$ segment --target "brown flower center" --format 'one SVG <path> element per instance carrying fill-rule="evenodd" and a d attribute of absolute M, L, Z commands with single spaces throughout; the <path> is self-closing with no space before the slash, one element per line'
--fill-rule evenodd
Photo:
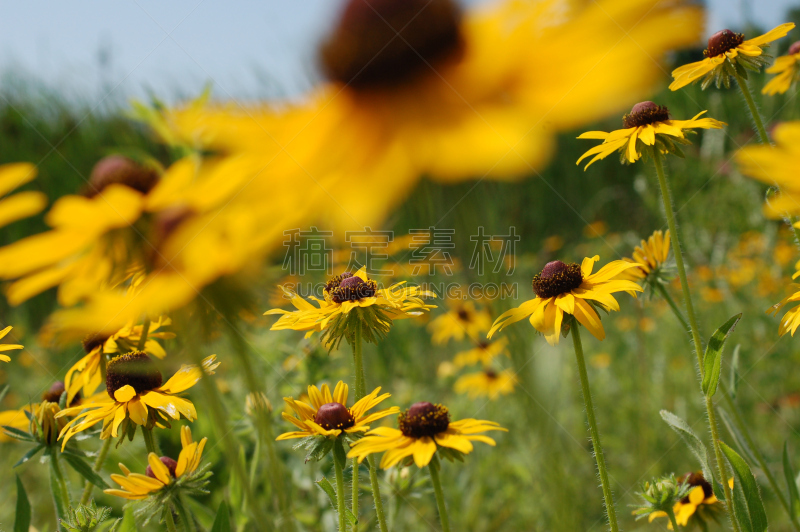
<path fill-rule="evenodd" d="M 86 353 L 89 353 L 97 347 L 102 346 L 108 339 L 110 335 L 98 334 L 89 334 L 84 337 L 82 343 L 83 347 Z"/>
<path fill-rule="evenodd" d="M 330 296 L 335 303 L 341 303 L 345 301 L 357 301 L 364 298 L 375 296 L 377 289 L 377 285 L 375 281 L 371 280 L 365 281 L 349 272 L 345 272 L 330 279 L 326 285 L 325 290 Z"/>
<path fill-rule="evenodd" d="M 111 184 L 121 184 L 129 187 L 143 194 L 147 193 L 155 186 L 159 179 L 158 173 L 153 169 L 145 167 L 124 156 L 118 155 L 111 155 L 100 160 L 93 168 L 85 194 L 88 198 L 98 194 Z"/>
<path fill-rule="evenodd" d="M 379 89 L 398 85 L 412 80 L 433 68 L 440 62 L 458 54 L 462 47 L 460 28 L 460 10 L 455 0 L 348 0 L 337 25 L 321 48 L 320 53 L 323 70 L 329 79 L 345 83 L 357 90 Z"/>
<path fill-rule="evenodd" d="M 788 54 L 791 55 L 797 54 L 800 50 L 800 41 L 796 41 L 790 46 L 788 50 Z"/>
<path fill-rule="evenodd" d="M 623 116 L 623 126 L 626 128 L 638 127 L 669 120 L 669 111 L 667 107 L 658 105 L 651 101 L 645 101 L 635 104 L 630 113 Z"/>
<path fill-rule="evenodd" d="M 700 472 L 690 472 L 681 476 L 677 479 L 680 483 L 685 482 L 694 487 L 701 486 L 704 493 L 704 498 L 710 498 L 713 494 L 713 489 L 711 485 Z M 680 501 L 685 504 L 689 502 L 689 494 Z"/>
<path fill-rule="evenodd" d="M 148 355 L 140 351 L 135 351 L 117 357 L 109 362 L 107 368 L 106 380 L 107 392 L 112 399 L 117 390 L 127 385 L 132 386 L 137 394 L 158 388 L 162 385 L 163 378 L 160 372 Z"/>
<path fill-rule="evenodd" d="M 177 462 L 173 459 L 167 456 L 163 456 L 158 459 L 168 468 L 171 477 L 174 478 L 176 477 L 176 472 Z M 152 470 L 151 466 L 148 465 L 146 469 L 146 476 L 152 478 L 156 478 Z"/>
<path fill-rule="evenodd" d="M 65 386 L 64 382 L 60 381 L 55 381 L 47 391 L 42 394 L 42 400 L 58 404 L 61 396 L 65 390 Z"/>
<path fill-rule="evenodd" d="M 432 437 L 447 430 L 450 422 L 448 409 L 439 403 L 435 405 L 429 402 L 419 402 L 414 404 L 407 410 L 399 415 L 398 424 L 401 431 L 405 436 L 416 439 L 424 437 Z"/>
<path fill-rule="evenodd" d="M 353 416 L 345 406 L 336 402 L 321 405 L 314 417 L 314 422 L 327 430 L 339 429 L 343 430 L 354 426 L 355 420 Z"/>
<path fill-rule="evenodd" d="M 709 58 L 719 56 L 743 43 L 745 39 L 744 34 L 738 34 L 728 29 L 724 29 L 713 34 L 708 41 L 708 48 L 703 52 L 705 57 Z"/>
<path fill-rule="evenodd" d="M 546 264 L 542 272 L 534 277 L 532 283 L 534 293 L 539 297 L 543 299 L 557 296 L 561 294 L 567 293 L 579 287 L 583 281 L 580 265 L 575 263 L 567 264 L 560 261 L 553 261 Z"/>
<path fill-rule="evenodd" d="M 471 316 L 469 312 L 465 309 L 460 309 L 457 314 L 460 321 L 466 322 L 470 322 L 471 320 Z"/>

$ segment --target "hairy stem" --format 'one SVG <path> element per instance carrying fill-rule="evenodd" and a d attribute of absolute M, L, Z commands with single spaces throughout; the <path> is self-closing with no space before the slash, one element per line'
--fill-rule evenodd
<path fill-rule="evenodd" d="M 746 81 L 742 78 L 738 72 L 734 68 L 734 73 L 739 87 L 749 109 L 757 132 L 760 138 L 760 142 L 767 145 L 769 142 L 767 134 L 760 114 L 753 99 L 752 94 Z"/>
<path fill-rule="evenodd" d="M 667 507 L 666 512 L 669 518 L 672 525 L 673 529 L 675 532 L 679 532 L 680 528 L 678 524 L 673 510 L 672 507 Z"/>
<path fill-rule="evenodd" d="M 450 532 L 449 518 L 448 517 L 443 491 L 441 485 L 439 474 L 440 463 L 438 457 L 434 454 L 427 468 L 433 485 L 441 524 L 443 532 Z"/>
<path fill-rule="evenodd" d="M 52 447 L 50 457 L 50 486 L 55 508 L 57 528 L 61 531 L 66 530 L 61 521 L 67 518 L 67 513 L 71 505 L 69 493 L 63 471 L 60 462 L 59 450 Z"/>
<path fill-rule="evenodd" d="M 345 493 L 343 469 L 344 465 L 338 457 L 335 451 L 333 453 L 335 479 L 336 483 L 337 507 L 339 527 L 339 532 L 346 532 L 347 528 L 346 523 L 345 508 Z"/>
<path fill-rule="evenodd" d="M 97 473 L 102 469 L 111 446 L 112 440 L 110 437 L 104 441 L 93 467 L 93 471 Z M 81 505 L 85 505 L 89 502 L 94 485 L 90 482 L 86 481 L 85 487 L 80 502 Z"/>
<path fill-rule="evenodd" d="M 197 530 L 192 516 L 186 507 L 185 501 L 182 495 L 177 495 L 174 500 L 177 512 L 184 532 L 196 532 Z"/>

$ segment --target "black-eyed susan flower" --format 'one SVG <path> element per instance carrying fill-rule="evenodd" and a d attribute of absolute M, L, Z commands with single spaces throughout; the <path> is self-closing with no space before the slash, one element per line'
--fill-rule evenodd
<path fill-rule="evenodd" d="M 773 136 L 774 146 L 764 145 L 750 145 L 739 150 L 735 156 L 735 160 L 743 174 L 772 186 L 778 187 L 778 194 L 771 196 L 765 204 L 764 209 L 766 215 L 771 218 L 781 218 L 787 215 L 795 215 L 800 214 L 800 182 L 797 177 L 800 166 L 800 155 L 795 148 L 800 140 L 800 121 L 781 123 L 773 129 Z"/>
<path fill-rule="evenodd" d="M 700 472 L 692 472 L 683 475 L 676 480 L 680 483 L 684 483 L 690 488 L 687 494 L 672 506 L 677 524 L 683 527 L 689 526 L 690 520 L 705 524 L 708 521 L 717 521 L 716 516 L 722 509 L 722 505 L 715 496 L 711 485 Z M 667 512 L 651 512 L 648 518 L 650 522 L 659 517 L 667 517 Z M 734 487 L 732 478 L 728 483 L 730 488 Z M 668 529 L 673 529 L 671 522 Z"/>
<path fill-rule="evenodd" d="M 387 469 L 410 458 L 421 468 L 429 465 L 438 449 L 450 460 L 452 451 L 468 455 L 473 449 L 473 441 L 479 441 L 494 446 L 495 441 L 483 433 L 490 431 L 508 431 L 492 421 L 470 419 L 451 421 L 448 409 L 444 405 L 418 401 L 398 417 L 398 429 L 387 427 L 379 427 L 368 432 L 365 437 L 352 443 L 348 457 L 357 458 L 360 464 L 368 455 L 376 453 L 384 453 L 380 463 L 381 468 Z"/>
<path fill-rule="evenodd" d="M 351 406 L 347 408 L 348 385 L 339 380 L 332 394 L 327 384 L 322 384 L 321 389 L 312 384 L 308 388 L 309 404 L 289 397 L 283 399 L 294 415 L 287 412 L 282 412 L 282 417 L 296 426 L 299 430 L 282 434 L 275 439 L 282 440 L 319 436 L 337 438 L 343 434 L 349 435 L 368 431 L 371 423 L 400 411 L 398 407 L 391 407 L 368 414 L 367 412 L 390 397 L 389 392 L 379 395 L 381 388 L 377 388 Z"/>
<path fill-rule="evenodd" d="M 594 156 L 585 167 L 586 169 L 597 160 L 601 160 L 616 152 L 620 152 L 620 162 L 629 164 L 634 163 L 640 159 L 643 153 L 647 153 L 646 147 L 653 147 L 663 154 L 674 152 L 681 156 L 682 153 L 676 144 L 691 144 L 686 138 L 686 133 L 696 128 L 707 129 L 719 129 L 727 124 L 711 118 L 700 118 L 707 111 L 702 111 L 690 120 L 672 120 L 668 108 L 646 100 L 635 105 L 630 112 L 623 117 L 623 129 L 608 133 L 600 131 L 591 131 L 582 134 L 577 138 L 603 140 L 603 143 L 589 150 L 578 159 L 577 164 L 588 157 Z"/>
<path fill-rule="evenodd" d="M 363 267 L 354 274 L 347 272 L 333 277 L 326 284 L 324 290 L 324 300 L 312 297 L 313 304 L 287 289 L 287 293 L 296 310 L 292 311 L 273 309 L 263 313 L 267 315 L 281 315 L 278 321 L 272 325 L 271 330 L 290 330 L 307 331 L 307 337 L 317 331 L 324 331 L 323 342 L 330 347 L 337 347 L 342 338 L 350 339 L 354 325 L 358 325 L 364 340 L 374 343 L 389 331 L 392 321 L 419 315 L 436 306 L 426 304 L 422 297 L 436 297 L 433 293 L 426 291 L 414 286 L 405 286 L 405 280 L 384 289 L 379 288 L 376 281 L 369 278 L 366 272 L 367 268 Z"/>
<path fill-rule="evenodd" d="M 72 436 L 102 422 L 101 438 L 132 436 L 137 425 L 151 429 L 155 426 L 168 426 L 169 419 L 178 420 L 183 418 L 193 422 L 197 416 L 196 409 L 191 401 L 177 395 L 195 385 L 205 372 L 209 375 L 218 365 L 215 354 L 205 358 L 202 369 L 193 365 L 183 365 L 165 384 L 160 372 L 148 355 L 138 350 L 115 358 L 108 363 L 106 374 L 106 397 L 98 393 L 90 404 L 64 409 L 57 417 L 76 415 L 63 429 L 59 437 L 65 446 Z"/>
<path fill-rule="evenodd" d="M 11 360 L 10 357 L 2 353 L 7 351 L 23 349 L 25 347 L 20 344 L 4 344 L 0 343 L 0 361 L 4 362 L 8 362 Z M 1 330 L 0 331 L 0 341 L 12 330 L 13 326 L 8 326 Z"/>
<path fill-rule="evenodd" d="M 787 55 L 776 58 L 774 64 L 764 71 L 769 74 L 776 74 L 773 78 L 766 83 L 762 90 L 762 94 L 769 95 L 782 94 L 786 93 L 797 80 L 800 73 L 800 40 L 790 46 L 788 50 Z"/>
<path fill-rule="evenodd" d="M 730 78 L 740 76 L 746 79 L 746 69 L 758 71 L 770 58 L 764 54 L 764 49 L 768 47 L 770 43 L 785 36 L 789 31 L 795 27 L 795 23 L 786 23 L 780 25 L 761 36 L 746 40 L 744 34 L 734 32 L 727 29 L 716 32 L 708 39 L 708 47 L 704 52 L 705 58 L 701 61 L 684 65 L 675 69 L 672 73 L 674 80 L 669 87 L 673 91 L 677 90 L 703 78 L 702 89 L 706 88 L 714 81 L 718 88 L 723 85 L 730 87 Z"/>
<path fill-rule="evenodd" d="M 495 400 L 502 395 L 507 395 L 513 392 L 516 384 L 518 380 L 514 371 L 510 369 L 499 371 L 485 367 L 483 370 L 473 373 L 465 374 L 458 378 L 454 384 L 454 390 L 456 393 L 465 394 L 471 399 L 476 399 L 482 397 L 486 397 L 491 400 Z"/>
<path fill-rule="evenodd" d="M 620 260 L 609 263 L 593 274 L 594 263 L 599 260 L 599 255 L 591 258 L 585 258 L 580 265 L 576 263 L 566 264 L 560 261 L 549 262 L 540 273 L 535 276 L 532 282 L 535 298 L 524 303 L 517 308 L 507 311 L 498 317 L 489 333 L 489 338 L 512 323 L 528 318 L 532 326 L 543 335 L 551 345 L 557 344 L 562 333 L 562 326 L 569 325 L 569 320 L 564 320 L 564 315 L 572 316 L 594 336 L 601 340 L 605 338 L 605 333 L 595 308 L 619 311 L 619 306 L 612 294 L 620 291 L 641 292 L 642 288 L 633 281 L 617 279 L 619 275 L 628 269 L 636 267 L 636 264 Z"/>
<path fill-rule="evenodd" d="M 10 192 L 34 179 L 37 174 L 37 168 L 29 163 L 13 163 L 0 166 L 0 228 L 9 224 L 36 214 L 43 210 L 47 203 L 45 194 L 35 191 L 25 191 L 6 197 Z"/>
<path fill-rule="evenodd" d="M 454 300 L 450 302 L 448 311 L 429 322 L 428 328 L 432 334 L 432 342 L 437 345 L 441 345 L 452 339 L 459 341 L 466 337 L 471 339 L 476 340 L 489 330 L 492 322 L 491 315 L 487 309 L 477 309 L 473 301 Z"/>
<path fill-rule="evenodd" d="M 65 379 L 69 402 L 79 391 L 85 397 L 92 396 L 103 380 L 101 366 L 106 362 L 105 357 L 126 353 L 136 350 L 140 340 L 144 325 L 137 325 L 129 324 L 111 335 L 99 334 L 90 334 L 85 337 L 82 343 L 84 350 L 87 354 L 71 367 L 67 372 Z M 166 356 L 166 352 L 156 339 L 170 339 L 175 337 L 174 333 L 157 330 L 164 326 L 171 325 L 171 320 L 163 316 L 149 323 L 148 332 L 143 351 L 148 355 L 162 359 Z"/>
<path fill-rule="evenodd" d="M 671 248 L 670 235 L 669 231 L 656 230 L 647 240 L 642 240 L 639 246 L 635 247 L 631 257 L 622 258 L 627 262 L 634 263 L 637 267 L 626 270 L 622 275 L 622 278 L 630 278 L 634 280 L 648 282 L 659 282 L 663 278 L 662 274 L 669 258 Z"/>
<path fill-rule="evenodd" d="M 480 341 L 474 348 L 457 353 L 454 357 L 453 364 L 455 368 L 459 368 L 472 365 L 479 364 L 486 366 L 490 364 L 496 357 L 503 355 L 508 355 L 507 348 L 508 342 L 508 338 L 501 338 L 491 342 L 484 340 Z"/>
<path fill-rule="evenodd" d="M 788 310 L 782 317 L 779 326 L 779 337 L 789 333 L 794 336 L 795 332 L 800 325 L 800 306 L 796 306 Z M 788 304 L 800 301 L 800 291 L 796 291 L 768 309 L 765 313 L 775 315 Z M 796 272 L 792 277 L 795 279 L 800 276 L 800 272 Z M 800 288 L 800 285 L 792 285 L 795 289 Z"/>

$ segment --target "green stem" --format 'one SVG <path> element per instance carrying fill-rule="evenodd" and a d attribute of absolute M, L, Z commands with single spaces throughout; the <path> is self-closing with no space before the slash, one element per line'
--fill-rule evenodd
<path fill-rule="evenodd" d="M 685 330 L 691 334 L 691 328 L 680 310 L 676 303 L 672 297 L 666 289 L 663 284 L 659 283 L 654 283 L 657 287 L 660 293 L 664 299 L 668 304 L 676 317 L 679 321 Z"/>
<path fill-rule="evenodd" d="M 177 495 L 174 499 L 175 506 L 184 532 L 196 532 L 196 527 L 193 519 L 191 513 L 187 511 L 184 499 L 182 495 Z"/>
<path fill-rule="evenodd" d="M 344 465 L 337 456 L 338 453 L 334 450 L 333 454 L 337 501 L 337 509 L 339 525 L 339 532 L 347 532 L 345 510 L 346 512 L 345 499 L 345 493 L 343 469 Z M 335 445 L 341 445 L 338 441 Z"/>
<path fill-rule="evenodd" d="M 68 488 L 66 482 L 60 463 L 59 449 L 53 447 L 50 454 L 50 486 L 55 508 L 56 520 L 58 530 L 65 530 L 61 521 L 67 518 L 67 514 L 71 505 Z"/>
<path fill-rule="evenodd" d="M 358 519 L 359 503 L 359 464 L 357 458 L 352 458 L 352 498 L 351 503 L 353 515 Z M 358 532 L 358 521 L 352 525 L 351 530 L 354 532 Z"/>
<path fill-rule="evenodd" d="M 734 73 L 737 83 L 751 113 L 756 130 L 760 138 L 760 142 L 763 144 L 768 144 L 769 142 L 765 128 L 759 112 L 753 99 L 752 94 L 746 82 L 734 68 Z"/>
<path fill-rule="evenodd" d="M 680 528 L 678 524 L 673 510 L 672 507 L 667 507 L 666 512 L 672 524 L 674 532 L 679 532 Z"/>
<path fill-rule="evenodd" d="M 168 532 L 178 532 L 173 517 L 171 508 L 167 508 L 165 512 L 166 516 L 166 523 Z"/>
<path fill-rule="evenodd" d="M 366 381 L 363 363 L 362 340 L 362 321 L 360 315 L 356 323 L 352 343 L 355 372 L 355 376 L 356 402 L 366 395 Z M 369 455 L 368 460 L 370 466 L 369 470 L 370 480 L 378 524 L 380 532 L 388 532 L 379 485 L 378 472 L 373 456 Z M 356 514 L 358 488 L 357 490 L 358 476 L 354 473 L 358 470 L 354 467 L 353 486 L 353 496 L 354 514 Z"/>
<path fill-rule="evenodd" d="M 103 466 L 111 446 L 112 439 L 108 437 L 103 443 L 93 467 L 93 471 L 97 473 L 101 470 Z M 86 505 L 89 501 L 94 486 L 91 482 L 87 481 L 80 501 L 80 505 Z"/>
<path fill-rule="evenodd" d="M 777 482 L 769 468 L 763 455 L 754 441 L 747 425 L 742 418 L 737 405 L 736 404 L 725 386 L 721 385 L 720 390 L 726 403 L 730 410 L 735 424 L 744 437 L 748 445 L 752 451 L 760 467 L 766 476 L 771 488 L 778 498 L 785 511 L 787 512 L 794 529 L 800 532 L 800 525 L 790 508 L 789 504 Z"/>
<path fill-rule="evenodd" d="M 661 160 L 661 156 L 656 149 L 652 149 L 651 153 L 654 163 L 662 195 L 663 204 L 668 226 L 685 305 L 698 364 L 698 371 L 701 381 L 704 371 L 702 345 L 690 291 L 681 249 L 681 243 L 676 221 L 671 194 L 666 178 Z M 730 488 L 727 482 L 727 471 L 720 447 L 715 412 L 711 397 L 706 397 L 705 402 L 712 443 L 714 448 L 715 458 L 725 497 L 726 503 L 732 501 Z M 739 526 L 729 506 L 728 514 L 734 531 L 740 532 Z"/>
<path fill-rule="evenodd" d="M 575 319 L 573 322 L 571 332 L 579 373 L 581 385 L 593 448 L 599 473 L 610 530 L 614 532 L 619 531 L 610 483 L 608 478 L 607 469 L 596 420 L 586 367 L 579 330 L 579 325 Z"/>
<path fill-rule="evenodd" d="M 138 351 L 144 351 L 149 333 L 149 329 L 151 321 L 148 316 L 144 321 L 142 327 L 142 331 L 137 348 Z"/>
<path fill-rule="evenodd" d="M 148 453 L 154 453 L 159 456 L 160 456 L 158 448 L 157 448 L 153 432 L 153 429 L 142 426 L 142 432 L 145 443 Z"/>
<path fill-rule="evenodd" d="M 434 454 L 427 468 L 429 473 L 432 484 L 434 488 L 435 496 L 443 532 L 450 532 L 449 520 L 443 493 L 439 476 L 440 463 L 437 456 Z"/>

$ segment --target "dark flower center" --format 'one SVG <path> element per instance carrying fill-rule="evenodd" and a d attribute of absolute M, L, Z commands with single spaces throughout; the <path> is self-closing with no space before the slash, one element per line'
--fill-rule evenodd
<path fill-rule="evenodd" d="M 414 404 L 407 410 L 399 415 L 398 424 L 401 431 L 405 436 L 417 439 L 424 437 L 432 437 L 447 430 L 450 422 L 448 409 L 439 403 L 435 405 L 429 402 L 419 402 Z"/>
<path fill-rule="evenodd" d="M 84 349 L 87 354 L 96 348 L 102 345 L 107 341 L 110 336 L 102 334 L 88 334 L 83 338 L 82 344 Z"/>
<path fill-rule="evenodd" d="M 680 483 L 685 482 L 694 487 L 701 486 L 704 493 L 704 498 L 710 498 L 713 494 L 713 489 L 711 485 L 700 472 L 690 472 L 692 473 L 687 473 L 681 476 L 677 479 Z M 688 495 L 680 501 L 685 504 L 689 502 L 689 497 Z"/>
<path fill-rule="evenodd" d="M 534 277 L 532 283 L 534 293 L 539 297 L 543 299 L 557 296 L 561 294 L 567 293 L 579 287 L 583 281 L 580 265 L 575 263 L 567 264 L 560 261 L 553 261 L 546 264 L 542 272 Z"/>
<path fill-rule="evenodd" d="M 129 187 L 143 194 L 147 193 L 155 186 L 159 179 L 158 173 L 153 169 L 145 167 L 124 156 L 118 155 L 111 155 L 100 160 L 94 167 L 91 173 L 85 193 L 86 197 L 92 197 L 98 194 L 111 184 L 121 184 Z"/>
<path fill-rule="evenodd" d="M 469 322 L 471 321 L 471 317 L 469 313 L 466 309 L 460 309 L 457 314 L 460 321 Z"/>
<path fill-rule="evenodd" d="M 724 29 L 713 34 L 708 41 L 708 48 L 703 52 L 705 57 L 709 58 L 719 56 L 743 43 L 745 39 L 744 34 L 738 34 L 728 29 Z"/>
<path fill-rule="evenodd" d="M 357 90 L 377 89 L 395 86 L 414 79 L 419 75 L 427 72 L 438 63 L 458 54 L 462 47 L 460 28 L 461 12 L 455 0 L 348 0 L 337 25 L 319 51 L 323 70 L 329 79 L 345 83 Z"/>
<path fill-rule="evenodd" d="M 493 380 L 497 378 L 498 376 L 497 372 L 496 372 L 493 370 L 485 370 L 484 372 L 487 378 L 490 378 L 488 379 Z"/>
<path fill-rule="evenodd" d="M 669 111 L 667 107 L 658 105 L 650 101 L 646 101 L 635 104 L 630 113 L 623 116 L 623 127 L 630 128 L 648 125 L 658 122 L 663 122 L 669 120 Z"/>
<path fill-rule="evenodd" d="M 345 301 L 357 301 L 364 298 L 372 297 L 376 294 L 377 288 L 376 282 L 372 280 L 365 281 L 360 278 L 349 273 L 349 271 L 330 279 L 326 285 L 325 290 L 331 297 L 335 303 L 341 303 Z"/>
<path fill-rule="evenodd" d="M 796 41 L 790 46 L 788 50 L 788 54 L 791 55 L 797 54 L 800 50 L 800 41 Z"/>
<path fill-rule="evenodd" d="M 131 385 L 138 394 L 160 387 L 163 381 L 161 373 L 148 355 L 140 351 L 134 351 L 117 357 L 109 362 L 107 368 L 106 380 L 107 392 L 112 399 L 117 390 L 127 385 Z"/>
<path fill-rule="evenodd" d="M 60 381 L 55 381 L 47 391 L 42 394 L 42 400 L 54 403 L 59 403 L 60 398 L 65 390 L 65 386 L 64 382 Z"/>
<path fill-rule="evenodd" d="M 355 423 L 355 419 L 345 406 L 336 402 L 321 405 L 314 417 L 314 422 L 327 430 L 339 429 L 342 430 L 352 427 Z"/>
<path fill-rule="evenodd" d="M 167 456 L 163 456 L 158 459 L 168 468 L 171 477 L 174 478 L 176 477 L 176 472 L 177 462 L 173 459 Z M 156 478 L 152 470 L 151 466 L 148 465 L 146 469 L 146 476 L 152 478 Z"/>
<path fill-rule="evenodd" d="M 483 350 L 486 350 L 491 344 L 488 342 L 484 340 L 483 340 L 478 343 L 477 347 Z"/>

